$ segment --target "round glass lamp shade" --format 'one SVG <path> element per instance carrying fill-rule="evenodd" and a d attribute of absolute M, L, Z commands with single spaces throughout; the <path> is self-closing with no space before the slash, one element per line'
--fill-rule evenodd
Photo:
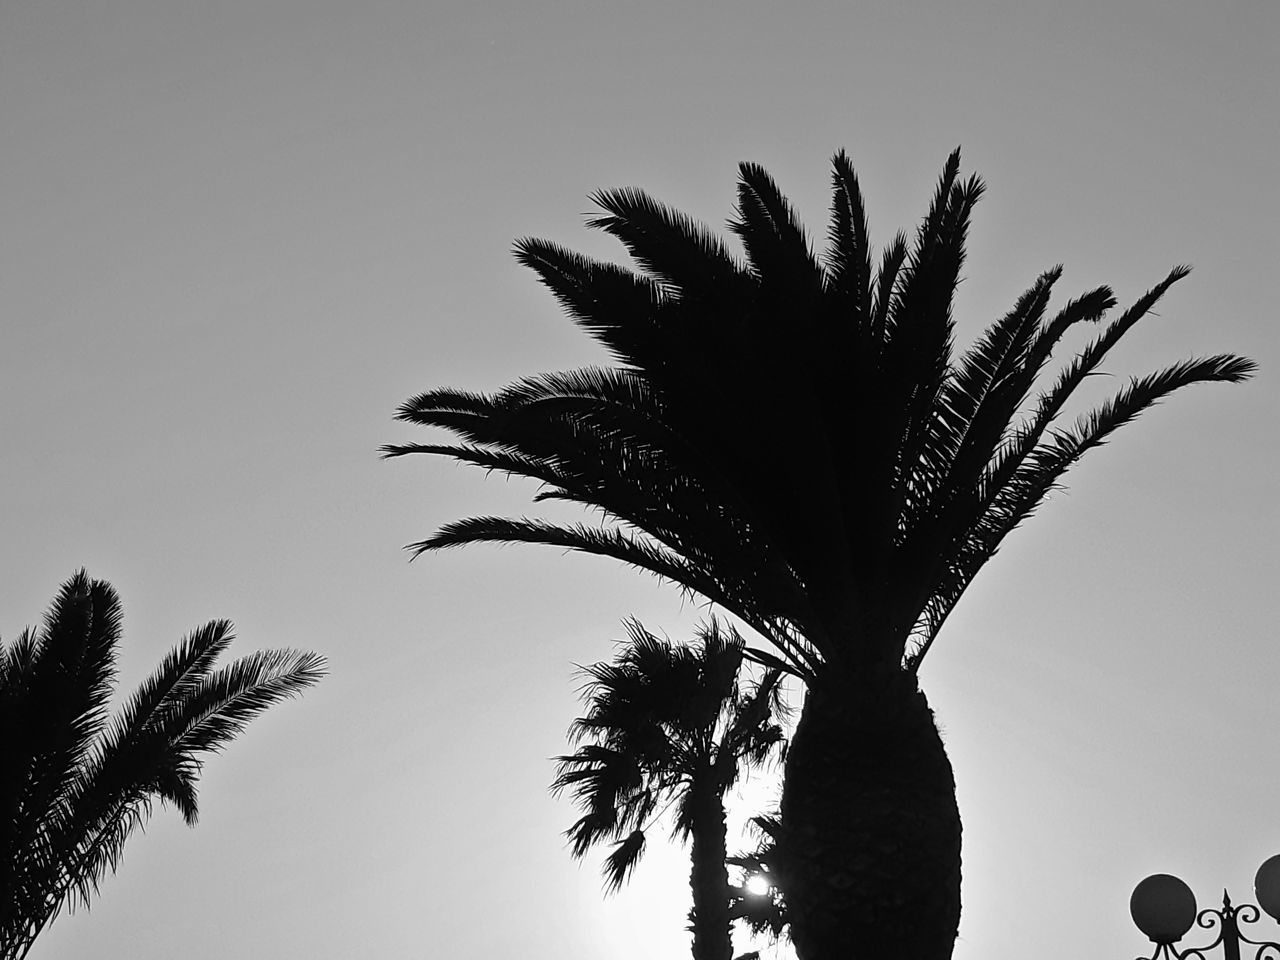
<path fill-rule="evenodd" d="M 1272 917 L 1280 921 L 1280 855 L 1276 855 L 1265 861 L 1258 870 L 1255 879 L 1255 893 L 1259 906 Z"/>
<path fill-rule="evenodd" d="M 1131 897 L 1130 912 L 1136 926 L 1156 944 L 1171 944 L 1180 940 L 1194 924 L 1197 912 L 1194 894 L 1184 882 L 1172 875 L 1158 874 L 1147 877 L 1136 886 Z"/>

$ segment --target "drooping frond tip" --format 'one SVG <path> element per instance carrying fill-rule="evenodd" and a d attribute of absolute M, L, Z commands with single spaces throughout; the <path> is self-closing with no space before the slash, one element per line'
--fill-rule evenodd
<path fill-rule="evenodd" d="M 643 854 L 646 844 L 645 831 L 637 829 L 617 844 L 606 860 L 602 868 L 607 892 L 613 893 L 619 890 L 636 867 Z"/>

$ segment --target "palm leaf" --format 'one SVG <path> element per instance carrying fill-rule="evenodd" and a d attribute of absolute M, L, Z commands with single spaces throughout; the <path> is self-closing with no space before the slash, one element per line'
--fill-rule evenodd
<path fill-rule="evenodd" d="M 597 191 L 591 198 L 607 214 L 588 220 L 587 225 L 611 234 L 621 240 L 631 256 L 643 270 L 661 282 L 668 292 L 677 294 L 682 300 L 721 299 L 742 294 L 749 281 L 747 275 L 714 234 L 690 218 L 661 204 L 643 191 L 631 188 Z"/>
<path fill-rule="evenodd" d="M 767 172 L 757 164 L 743 163 L 739 165 L 738 202 L 738 218 L 730 223 L 730 228 L 742 241 L 752 269 L 763 285 L 762 291 L 784 291 L 793 299 L 792 308 L 800 307 L 805 299 L 814 304 L 823 289 L 823 272 L 810 251 L 808 239 L 791 206 Z M 802 321 L 812 312 L 796 308 L 794 318 Z"/>
<path fill-rule="evenodd" d="M 618 362 L 649 370 L 661 361 L 661 342 L 656 321 L 669 300 L 660 283 L 615 265 L 589 259 L 557 245 L 531 238 L 523 238 L 515 244 L 516 260 L 534 271 L 555 296 L 575 322 L 606 347 Z"/>
<path fill-rule="evenodd" d="M 606 881 L 606 891 L 616 892 L 626 881 L 635 868 L 643 854 L 647 842 L 643 830 L 635 830 L 617 844 L 604 863 L 603 870 Z"/>
<path fill-rule="evenodd" d="M 1175 391 L 1196 383 L 1245 381 L 1257 368 L 1252 360 L 1231 355 L 1218 355 L 1198 360 L 1187 360 L 1141 378 L 1133 378 L 1118 394 L 1078 420 L 1073 430 L 1057 430 L 1023 459 L 1019 467 L 991 499 L 981 522 L 975 525 L 933 590 L 933 597 L 923 613 L 918 635 L 924 638 L 910 657 L 910 667 L 916 670 L 945 619 L 976 572 L 995 553 L 1005 536 L 1031 515 L 1057 485 L 1066 471 L 1089 450 L 1106 442 L 1112 433 Z"/>
<path fill-rule="evenodd" d="M 871 261 L 868 224 L 859 183 L 847 154 L 842 149 L 833 158 L 832 200 L 826 268 L 828 292 L 839 305 L 836 314 L 848 324 L 868 333 L 871 316 Z"/>

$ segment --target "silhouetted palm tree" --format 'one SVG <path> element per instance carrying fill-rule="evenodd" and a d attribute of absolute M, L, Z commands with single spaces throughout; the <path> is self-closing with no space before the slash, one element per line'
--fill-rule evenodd
<path fill-rule="evenodd" d="M 746 768 L 762 764 L 783 745 L 783 732 L 774 719 L 782 711 L 776 670 L 768 670 L 759 684 L 739 686 L 744 644 L 736 630 L 723 631 L 713 618 L 692 645 L 675 645 L 657 638 L 635 621 L 627 623 L 628 641 L 614 661 L 585 668 L 588 711 L 570 728 L 573 741 L 588 741 L 572 755 L 559 757 L 553 793 L 570 789 L 585 814 L 567 831 L 576 858 L 604 841 L 617 841 L 603 866 L 607 889 L 617 890 L 637 864 L 645 848 L 646 830 L 670 808 L 674 809 L 674 835 L 691 843 L 692 953 L 695 960 L 731 960 L 730 891 L 726 867 L 725 796 Z"/>
<path fill-rule="evenodd" d="M 1099 323 L 1116 300 L 1103 286 L 1046 313 L 1061 267 L 1050 269 L 960 357 L 953 357 L 952 301 L 963 259 L 970 213 L 985 188 L 979 178 L 960 179 L 958 151 L 951 156 L 913 243 L 900 233 L 873 264 L 859 183 L 844 152 L 835 156 L 828 250 L 817 259 L 788 202 L 762 167 L 740 165 L 737 219 L 729 224 L 745 248 L 745 263 L 705 229 L 633 188 L 596 193 L 605 214 L 589 223 L 621 239 L 641 272 L 584 257 L 544 240 L 524 239 L 515 248 L 577 322 L 610 350 L 621 366 L 529 377 L 492 396 L 441 388 L 410 399 L 398 411 L 403 421 L 451 430 L 462 443 L 388 446 L 387 454 L 434 453 L 543 482 L 539 496 L 597 507 L 614 522 L 601 527 L 480 516 L 452 523 L 412 548 L 419 551 L 476 542 L 537 542 L 613 557 L 657 574 L 728 609 L 771 641 L 788 669 L 806 681 L 807 696 L 786 767 L 778 864 L 794 940 L 803 959 L 898 956 L 936 960 L 950 956 L 959 918 L 960 828 L 952 772 L 916 672 L 962 592 L 1010 531 L 1035 510 L 1075 461 L 1155 402 L 1194 382 L 1244 380 L 1255 364 L 1232 354 L 1191 359 L 1134 380 L 1074 424 L 1061 422 L 1065 403 L 1120 339 L 1188 269 L 1179 267 L 1115 319 L 1032 396 L 1056 345 L 1073 326 Z"/>
<path fill-rule="evenodd" d="M 83 569 L 62 586 L 40 630 L 27 629 L 13 643 L 0 647 L 0 731 L 4 745 L 0 762 L 0 845 L 0 959 L 24 958 L 38 935 L 69 900 L 87 905 L 107 871 L 117 868 L 126 839 L 148 819 L 155 799 L 175 806 L 190 825 L 197 820 L 196 786 L 204 754 L 221 750 L 257 713 L 316 682 L 324 674 L 324 660 L 315 654 L 287 650 L 259 652 L 214 669 L 214 662 L 232 640 L 228 621 L 213 621 L 193 633 L 168 655 L 108 725 L 122 612 L 116 593 L 107 582 L 89 579 Z"/>

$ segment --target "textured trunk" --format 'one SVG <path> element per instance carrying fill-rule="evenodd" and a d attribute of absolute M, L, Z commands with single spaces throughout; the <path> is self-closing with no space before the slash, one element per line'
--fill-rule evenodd
<path fill-rule="evenodd" d="M 726 829 L 722 798 L 718 793 L 708 790 L 693 794 L 692 865 L 690 883 L 694 903 L 690 913 L 690 928 L 693 934 L 692 953 L 694 960 L 732 960 L 729 908 L 729 889 L 726 865 Z"/>
<path fill-rule="evenodd" d="M 949 960 L 959 922 L 961 829 L 952 770 L 928 704 L 912 675 L 890 668 L 851 679 L 811 689 L 788 754 L 782 804 L 781 882 L 796 951 L 803 960 Z"/>

